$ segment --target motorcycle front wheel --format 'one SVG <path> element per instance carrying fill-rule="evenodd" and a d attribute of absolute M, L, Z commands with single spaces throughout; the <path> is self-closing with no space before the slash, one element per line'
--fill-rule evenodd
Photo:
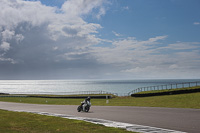
<path fill-rule="evenodd" d="M 91 107 L 87 106 L 85 108 L 85 112 L 88 112 L 90 108 Z"/>

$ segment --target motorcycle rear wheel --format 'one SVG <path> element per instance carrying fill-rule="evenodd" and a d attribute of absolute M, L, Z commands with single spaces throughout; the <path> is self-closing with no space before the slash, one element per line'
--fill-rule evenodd
<path fill-rule="evenodd" d="M 81 106 L 78 106 L 77 111 L 80 112 L 82 108 Z"/>

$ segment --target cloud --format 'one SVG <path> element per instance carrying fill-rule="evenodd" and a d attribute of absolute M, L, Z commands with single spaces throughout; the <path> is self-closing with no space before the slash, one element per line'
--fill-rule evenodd
<path fill-rule="evenodd" d="M 52 7 L 48 7 L 43 5 L 38 1 L 30 1 L 14 0 L 16 1 L 8 0 L 2 0 L 1 3 L 1 12 L 0 14 L 1 18 L 0 25 L 3 26 L 7 29 L 12 29 L 16 28 L 17 25 L 24 22 L 29 22 L 32 26 L 36 26 L 40 25 L 45 22 L 53 18 L 52 14 L 56 9 Z"/>
<path fill-rule="evenodd" d="M 125 37 L 114 31 L 113 32 L 117 39 L 110 40 L 98 37 L 100 36 L 99 30 L 104 28 L 100 24 L 87 22 L 84 18 L 96 16 L 97 19 L 101 19 L 102 16 L 106 14 L 106 7 L 107 1 L 103 0 L 93 1 L 95 0 L 67 0 L 60 8 L 56 7 L 47 6 L 38 1 L 8 0 L 0 0 L 0 11 L 0 63 L 1 67 L 0 72 L 0 79 L 24 79 L 71 78 L 114 78 L 118 77 L 122 78 L 127 76 L 131 78 L 143 77 L 162 76 L 167 77 L 174 74 L 179 76 L 184 74 L 194 76 L 198 75 L 200 60 L 199 42 L 177 42 L 168 44 L 167 42 L 168 36 L 166 35 L 152 37 L 145 40 L 140 40 L 134 37 Z"/>
<path fill-rule="evenodd" d="M 192 24 L 196 25 L 200 25 L 200 22 L 195 22 Z"/>
<path fill-rule="evenodd" d="M 200 46 L 200 42 L 178 42 L 171 44 L 164 44 L 163 41 L 167 39 L 167 36 L 158 36 L 143 40 L 137 40 L 136 38 L 130 37 L 119 40 L 113 41 L 111 47 L 94 47 L 92 52 L 99 62 L 106 64 L 110 64 L 116 67 L 120 71 L 122 75 L 125 73 L 129 75 L 135 76 L 139 78 L 163 78 L 161 77 L 170 78 L 174 76 L 178 78 L 189 77 L 194 77 L 192 76 L 198 77 L 198 74 L 194 73 L 198 71 L 200 63 L 200 52 L 199 50 Z"/>
<path fill-rule="evenodd" d="M 106 12 L 105 8 L 100 8 L 99 13 L 96 15 L 95 15 L 98 20 L 99 18 L 100 20 L 101 16 L 103 16 L 107 13 Z"/>
<path fill-rule="evenodd" d="M 102 28 L 100 24 L 86 22 L 83 18 L 89 16 L 97 15 L 99 18 L 105 14 L 104 4 L 107 3 L 103 0 L 96 1 L 90 0 L 69 0 L 64 3 L 61 8 L 48 6 L 44 5 L 39 1 L 7 0 L 0 0 L 0 6 L 1 10 L 0 15 L 0 65 L 5 67 L 1 67 L 0 73 L 6 73 L 1 77 L 10 77 L 14 78 L 20 75 L 26 77 L 37 77 L 46 72 L 45 76 L 50 73 L 66 77 L 63 71 L 70 77 L 74 71 L 70 70 L 73 68 L 78 73 L 78 69 L 86 71 L 91 71 L 86 67 L 81 69 L 82 66 L 86 66 L 87 64 L 96 65 L 96 62 L 92 62 L 93 58 L 90 59 L 87 54 L 87 50 L 89 46 L 98 44 L 101 40 L 94 35 L 98 33 L 98 29 Z"/>
<path fill-rule="evenodd" d="M 16 64 L 16 61 L 12 60 L 14 59 L 8 58 L 4 58 L 0 56 L 0 61 L 7 62 L 7 61 L 13 63 L 11 64 Z"/>
<path fill-rule="evenodd" d="M 10 44 L 7 42 L 2 42 L 1 46 L 0 44 L 0 49 L 4 51 L 8 51 L 10 48 Z"/>
<path fill-rule="evenodd" d="M 97 33 L 97 29 L 102 27 L 98 24 L 85 22 L 81 17 L 81 15 L 86 15 L 90 13 L 95 8 L 101 8 L 103 1 L 80 0 L 69 0 L 64 3 L 61 9 L 57 9 L 58 8 L 43 5 L 38 1 L 26 1 L 18 0 L 14 1 L 10 0 L 1 0 L 1 6 L 2 12 L 0 13 L 1 19 L 0 21 L 2 41 L 6 41 L 15 38 L 18 42 L 24 40 L 24 35 L 15 32 L 16 28 L 20 33 L 30 31 L 36 27 L 47 26 L 42 30 L 46 30 L 49 36 L 45 38 L 47 39 L 58 40 L 67 37 L 82 37 L 86 39 L 93 39 L 96 41 L 94 36 L 90 33 Z M 58 13 L 57 10 L 61 10 Z"/>
<path fill-rule="evenodd" d="M 117 33 L 114 31 L 112 31 L 113 34 L 117 37 L 123 36 L 121 34 Z"/>
<path fill-rule="evenodd" d="M 1 32 L 3 42 L 4 41 L 6 41 L 12 39 L 12 38 L 15 34 L 15 31 L 11 31 L 6 29 L 6 30 Z"/>
<path fill-rule="evenodd" d="M 151 42 L 155 42 L 159 40 L 163 40 L 167 38 L 166 34 L 165 36 L 158 36 L 153 38 L 149 38 L 149 40 L 147 41 Z"/>
<path fill-rule="evenodd" d="M 169 44 L 165 47 L 163 47 L 157 48 L 161 50 L 162 49 L 177 50 L 189 50 L 196 49 L 200 48 L 199 44 L 200 44 L 199 42 L 175 42 L 177 43 Z"/>
<path fill-rule="evenodd" d="M 159 44 L 158 41 L 161 40 L 162 40 L 168 36 L 156 36 L 158 37 L 147 39 L 149 40 L 143 41 L 139 41 L 134 38 L 129 37 L 121 40 L 117 40 L 112 42 L 112 47 L 93 47 L 93 49 L 92 53 L 96 53 L 93 55 L 96 56 L 98 60 L 102 62 L 103 63 L 117 63 L 122 64 L 126 63 L 130 64 L 135 64 L 139 63 L 138 57 L 143 57 L 151 54 L 153 50 L 151 49 L 150 48 L 157 44 Z M 128 64 L 124 64 L 126 65 Z"/>
<path fill-rule="evenodd" d="M 96 1 L 92 0 L 69 0 L 65 2 L 62 6 L 62 11 L 66 13 L 71 14 L 73 16 L 79 16 L 86 15 L 92 12 L 94 8 L 99 8 L 99 10 L 96 15 L 98 19 L 103 15 L 105 15 L 105 10 L 103 6 L 101 5 L 106 1 L 100 0 Z"/>
<path fill-rule="evenodd" d="M 128 6 L 124 6 L 123 9 L 124 10 L 129 10 L 129 7 Z"/>

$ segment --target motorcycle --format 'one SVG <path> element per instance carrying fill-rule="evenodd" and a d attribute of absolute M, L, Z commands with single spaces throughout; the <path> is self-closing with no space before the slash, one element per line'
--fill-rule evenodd
<path fill-rule="evenodd" d="M 77 110 L 78 112 L 82 111 L 85 112 L 89 112 L 91 105 L 90 103 L 86 105 L 85 110 L 83 110 L 83 107 L 84 103 L 80 103 L 82 104 L 78 106 Z"/>

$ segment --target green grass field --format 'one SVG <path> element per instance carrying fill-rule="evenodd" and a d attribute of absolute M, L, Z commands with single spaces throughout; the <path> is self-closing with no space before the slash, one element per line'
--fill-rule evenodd
<path fill-rule="evenodd" d="M 71 120 L 57 117 L 40 115 L 36 114 L 20 112 L 15 112 L 0 110 L 0 133 L 103 133 L 101 132 L 108 133 L 124 133 L 129 132 L 123 129 L 106 127 L 101 125 L 89 123 L 87 122 L 76 120 Z"/>
<path fill-rule="evenodd" d="M 170 95 L 163 96 L 145 97 L 140 97 L 134 98 L 136 97 L 118 97 L 111 99 L 109 99 L 109 103 L 106 103 L 106 99 L 91 99 L 92 105 L 93 106 L 136 106 L 155 107 L 161 107 L 180 108 L 195 108 L 199 109 L 200 107 L 200 93 L 192 93 L 188 94 Z M 67 105 L 79 105 L 82 100 L 83 102 L 83 99 L 64 99 L 44 98 L 33 98 L 9 97 L 0 97 L 0 101 L 15 102 L 38 104 L 48 104 Z"/>
<path fill-rule="evenodd" d="M 200 86 L 197 86 L 193 87 L 189 87 L 174 89 L 169 89 L 159 90 L 145 91 L 137 93 L 138 94 L 146 94 L 149 93 L 147 94 L 156 93 L 169 92 L 177 91 L 181 91 L 186 90 L 187 91 L 188 90 L 192 90 L 199 89 L 200 87 Z"/>

